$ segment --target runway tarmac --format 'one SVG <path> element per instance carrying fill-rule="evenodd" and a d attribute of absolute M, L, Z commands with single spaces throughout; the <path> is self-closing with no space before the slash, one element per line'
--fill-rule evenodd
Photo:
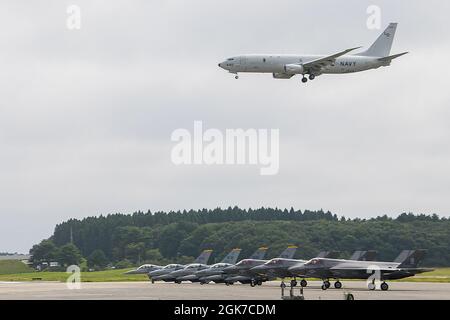
<path fill-rule="evenodd" d="M 232 286 L 227 286 L 220 284 L 213 284 L 203 285 L 192 283 L 175 284 L 171 283 L 127 282 L 81 283 L 81 289 L 69 290 L 65 283 L 53 282 L 0 282 L 0 300 L 32 300 L 36 299 L 53 300 L 79 299 L 86 300 L 125 299 L 140 300 L 144 299 L 155 300 L 235 300 L 277 300 L 281 298 L 280 282 L 273 282 L 265 283 L 261 286 L 252 288 L 248 285 L 236 284 Z M 344 292 L 351 292 L 357 300 L 426 300 L 430 299 L 439 300 L 450 300 L 450 283 L 425 283 L 391 282 L 389 291 L 368 291 L 365 282 L 357 282 L 351 281 L 344 283 L 344 289 L 331 289 L 324 291 L 320 288 L 321 282 L 310 281 L 304 292 L 305 300 L 344 300 Z M 289 294 L 289 290 L 285 290 L 285 294 Z"/>

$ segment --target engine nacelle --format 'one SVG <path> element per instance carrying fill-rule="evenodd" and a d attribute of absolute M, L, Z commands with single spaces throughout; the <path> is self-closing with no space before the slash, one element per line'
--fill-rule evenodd
<path fill-rule="evenodd" d="M 304 69 L 303 65 L 295 64 L 287 64 L 289 65 L 285 65 L 284 68 L 285 72 L 291 74 L 302 74 L 304 73 Z"/>
<path fill-rule="evenodd" d="M 278 79 L 288 79 L 292 78 L 293 75 L 292 74 L 282 73 L 273 73 L 273 78 Z"/>

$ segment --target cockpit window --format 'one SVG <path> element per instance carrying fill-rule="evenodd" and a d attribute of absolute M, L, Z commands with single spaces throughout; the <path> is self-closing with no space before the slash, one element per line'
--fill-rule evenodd
<path fill-rule="evenodd" d="M 234 61 L 234 58 L 230 58 L 228 59 L 226 60 L 228 61 Z"/>
<path fill-rule="evenodd" d="M 316 265 L 320 264 L 321 261 L 318 259 L 313 259 L 305 263 L 305 265 Z"/>

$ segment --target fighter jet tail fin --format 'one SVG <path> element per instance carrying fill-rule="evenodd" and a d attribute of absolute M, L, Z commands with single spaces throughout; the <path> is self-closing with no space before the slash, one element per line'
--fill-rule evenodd
<path fill-rule="evenodd" d="M 381 57 L 385 57 L 389 56 L 392 46 L 398 23 L 390 23 L 386 30 L 382 33 L 369 49 L 357 55 L 364 56 Z"/>
<path fill-rule="evenodd" d="M 398 257 L 396 258 L 394 262 L 397 262 L 401 264 L 397 267 L 400 268 L 416 268 L 419 263 L 424 257 L 426 253 L 426 250 L 421 249 L 419 250 L 406 250 L 402 251 Z"/>
<path fill-rule="evenodd" d="M 298 247 L 293 245 L 291 245 L 280 254 L 279 258 L 290 259 L 292 259 L 293 258 Z"/>
<path fill-rule="evenodd" d="M 360 251 L 358 250 L 353 253 L 350 259 L 350 260 L 361 261 L 376 261 L 377 251 L 373 250 L 364 251 Z"/>
<path fill-rule="evenodd" d="M 317 258 L 324 258 L 335 259 L 339 257 L 340 251 L 321 251 L 317 256 Z"/>
<path fill-rule="evenodd" d="M 204 250 L 197 258 L 194 262 L 194 263 L 203 264 L 207 264 L 209 259 L 211 255 L 213 250 Z"/>
<path fill-rule="evenodd" d="M 229 254 L 222 259 L 221 263 L 225 263 L 234 264 L 236 263 L 241 251 L 241 249 L 233 249 Z"/>
<path fill-rule="evenodd" d="M 268 249 L 267 247 L 262 247 L 258 249 L 248 258 L 250 259 L 261 260 L 265 258 L 266 253 Z"/>

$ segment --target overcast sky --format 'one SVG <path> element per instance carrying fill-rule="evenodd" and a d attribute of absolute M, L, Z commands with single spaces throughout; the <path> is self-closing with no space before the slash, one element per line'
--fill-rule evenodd
<path fill-rule="evenodd" d="M 169 210 L 225 207 L 237 205 L 244 208 L 265 206 L 304 209 L 323 209 L 348 217 L 371 217 L 384 214 L 394 216 L 402 212 L 450 214 L 450 71 L 450 37 L 448 25 L 450 1 L 360 1 L 237 0 L 69 1 L 10 1 L 0 3 L 0 218 L 0 251 L 27 251 L 33 244 L 51 235 L 56 224 L 68 219 L 119 212 L 131 213 L 137 210 Z M 242 75 L 239 81 L 216 65 L 225 58 L 244 53 L 304 53 L 331 54 L 350 47 L 371 45 L 382 30 L 368 30 L 366 8 L 372 4 L 380 5 L 383 30 L 389 22 L 399 22 L 393 53 L 408 51 L 412 53 L 395 61 L 391 67 L 350 75 L 324 75 L 306 85 L 301 84 L 299 77 L 288 80 L 273 80 L 270 75 Z M 261 176 L 256 166 L 175 166 L 171 161 L 171 133 L 178 128 L 193 130 L 193 120 L 201 120 L 206 128 L 260 128 L 280 130 L 280 172 L 274 176 Z M 68 30 L 66 9 L 71 3 L 81 7 L 81 30 Z"/>

